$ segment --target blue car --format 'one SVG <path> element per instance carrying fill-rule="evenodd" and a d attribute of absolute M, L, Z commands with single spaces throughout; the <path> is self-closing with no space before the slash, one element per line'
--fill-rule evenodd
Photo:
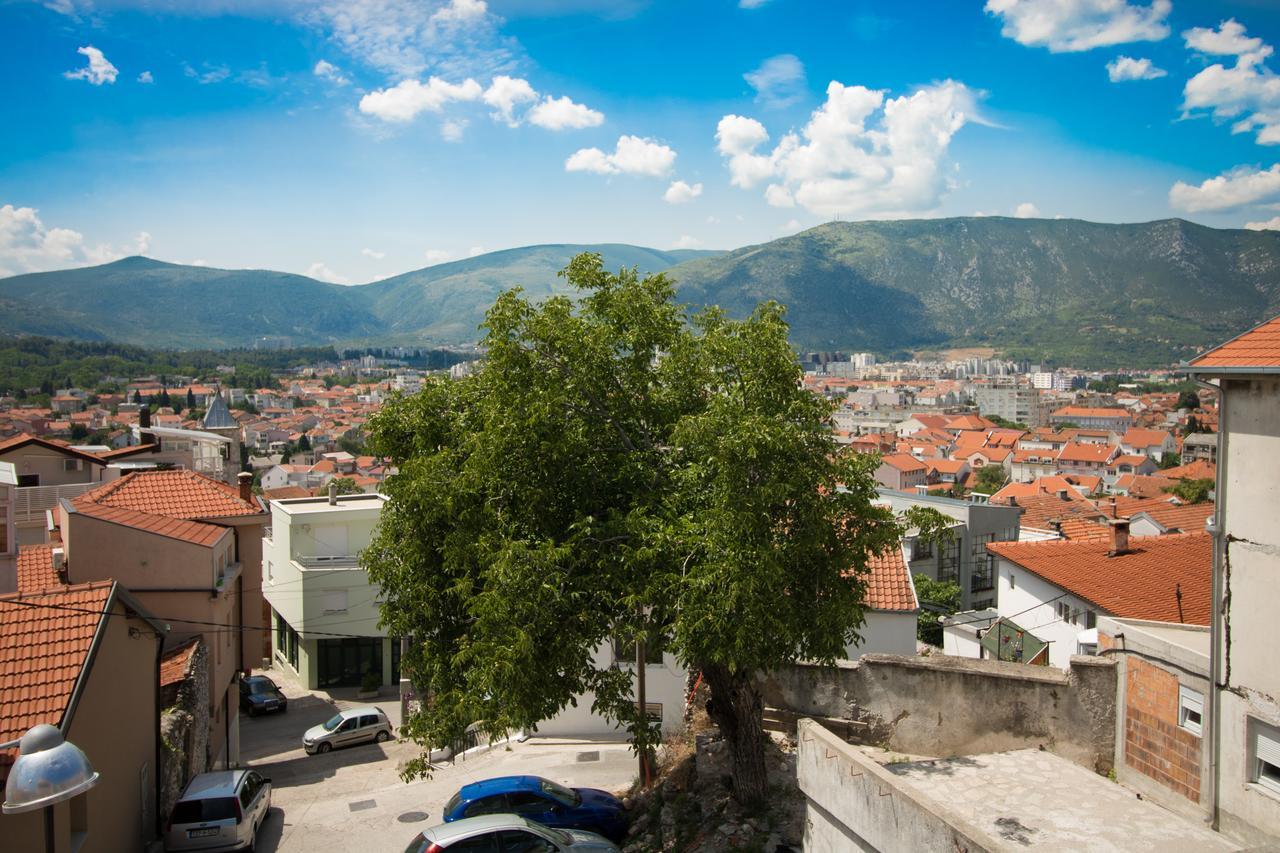
<path fill-rule="evenodd" d="M 466 785 L 447 802 L 443 815 L 445 822 L 491 814 L 515 814 L 554 828 L 588 830 L 618 842 L 625 836 L 627 825 L 625 809 L 619 799 L 605 791 L 587 788 L 570 788 L 539 776 L 509 776 L 494 778 Z"/>

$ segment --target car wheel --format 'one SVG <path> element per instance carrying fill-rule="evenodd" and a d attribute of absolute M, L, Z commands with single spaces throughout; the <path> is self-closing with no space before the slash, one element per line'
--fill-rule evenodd
<path fill-rule="evenodd" d="M 382 743 L 390 739 L 390 734 L 384 730 L 380 730 L 375 737 L 375 742 Z"/>
<path fill-rule="evenodd" d="M 244 849 L 247 853 L 254 853 L 256 850 L 256 843 L 257 827 L 255 827 L 251 835 L 249 843 Z"/>
<path fill-rule="evenodd" d="M 324 754 L 330 752 L 332 748 L 332 744 L 328 742 L 323 742 L 318 745 L 317 750 L 319 753 Z"/>

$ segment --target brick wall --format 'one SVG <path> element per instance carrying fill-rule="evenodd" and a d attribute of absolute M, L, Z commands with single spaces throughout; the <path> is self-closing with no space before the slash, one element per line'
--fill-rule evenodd
<path fill-rule="evenodd" d="M 1125 713 L 1125 763 L 1139 772 L 1159 782 L 1195 803 L 1199 803 L 1201 738 L 1178 726 L 1179 684 L 1176 675 L 1132 655 L 1127 662 Z"/>

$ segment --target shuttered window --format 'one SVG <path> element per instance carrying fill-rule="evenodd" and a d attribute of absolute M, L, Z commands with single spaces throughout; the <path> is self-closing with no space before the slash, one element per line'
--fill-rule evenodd
<path fill-rule="evenodd" d="M 1254 782 L 1275 792 L 1280 794 L 1280 730 L 1252 719 L 1254 760 Z"/>
<path fill-rule="evenodd" d="M 1203 695 L 1196 691 L 1180 685 L 1179 692 L 1179 726 L 1198 736 L 1202 735 L 1203 707 Z"/>

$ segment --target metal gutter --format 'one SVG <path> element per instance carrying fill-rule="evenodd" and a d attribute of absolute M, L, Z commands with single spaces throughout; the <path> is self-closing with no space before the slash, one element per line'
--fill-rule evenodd
<path fill-rule="evenodd" d="M 119 583 L 112 580 L 112 590 L 103 609 L 99 614 L 99 622 L 89 649 L 82 665 L 59 727 L 64 737 L 69 738 L 69 730 L 74 718 L 76 707 L 86 687 L 90 672 L 106 631 L 110 618 L 118 599 Z"/>
<path fill-rule="evenodd" d="M 1210 630 L 1210 686 L 1211 696 L 1209 722 L 1211 740 L 1210 779 L 1212 790 L 1209 819 L 1212 827 L 1216 832 L 1219 828 L 1221 775 L 1220 770 L 1221 746 L 1221 695 L 1224 649 L 1222 604 L 1223 598 L 1223 552 L 1225 540 L 1225 517 L 1226 493 L 1223 487 L 1226 480 L 1228 433 L 1228 418 L 1225 386 L 1212 384 L 1201 379 L 1192 379 L 1198 386 L 1216 393 L 1218 398 L 1218 438 L 1213 526 L 1212 604 Z"/>

